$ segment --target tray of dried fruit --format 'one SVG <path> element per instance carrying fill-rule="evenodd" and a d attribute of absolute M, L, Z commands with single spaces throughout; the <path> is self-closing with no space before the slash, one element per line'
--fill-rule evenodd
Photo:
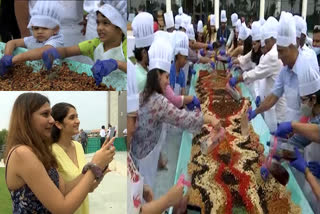
<path fill-rule="evenodd" d="M 201 152 L 201 141 L 210 134 L 210 127 L 204 125 L 200 133 L 194 136 L 190 133 L 186 131 L 183 132 L 181 145 L 178 160 L 175 178 L 175 184 L 181 173 L 190 175 L 191 185 L 187 192 L 189 196 L 188 209 L 188 213 L 195 213 L 208 214 L 219 213 L 223 214 L 240 213 L 267 213 L 271 214 L 294 213 L 313 213 L 311 208 L 295 179 L 287 163 L 283 163 L 290 176 L 289 183 L 285 186 L 281 185 L 271 175 L 267 181 L 263 181 L 260 174 L 260 168 L 264 161 L 269 149 L 266 143 L 271 138 L 268 128 L 260 115 L 250 122 L 245 121 L 247 108 L 251 105 L 255 109 L 255 105 L 249 92 L 244 84 L 240 84 L 240 88 L 243 98 L 238 102 L 231 98 L 230 94 L 225 91 L 225 87 L 227 80 L 226 75 L 221 71 L 209 72 L 199 65 L 195 65 L 197 73 L 191 81 L 190 94 L 197 95 L 201 103 L 201 108 L 203 112 L 214 115 L 222 120 L 222 125 L 226 131 L 225 139 L 218 144 L 211 152 L 206 155 Z"/>
<path fill-rule="evenodd" d="M 66 59 L 62 60 L 55 60 L 53 67 L 50 71 L 47 71 L 44 66 L 42 60 L 29 61 L 15 65 L 11 70 L 0 79 L 0 90 L 40 90 L 38 91 L 51 90 L 55 91 L 64 90 L 71 91 L 94 90 L 101 90 L 106 91 L 115 90 L 119 91 L 122 90 L 126 90 L 126 73 L 119 71 L 112 72 L 109 76 L 103 78 L 102 84 L 96 86 L 91 70 L 92 65 L 85 64 L 70 60 Z M 17 48 L 12 54 L 15 55 L 28 51 L 24 48 Z M 4 53 L 5 43 L 0 42 L 0 59 Z"/>

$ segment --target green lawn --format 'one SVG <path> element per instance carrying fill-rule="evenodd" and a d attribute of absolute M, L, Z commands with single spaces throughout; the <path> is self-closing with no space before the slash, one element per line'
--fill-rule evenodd
<path fill-rule="evenodd" d="M 9 192 L 8 191 L 5 181 L 5 168 L 0 168 L 0 202 L 1 200 L 0 207 L 0 213 L 6 214 L 8 213 L 12 213 L 12 204 Z"/>

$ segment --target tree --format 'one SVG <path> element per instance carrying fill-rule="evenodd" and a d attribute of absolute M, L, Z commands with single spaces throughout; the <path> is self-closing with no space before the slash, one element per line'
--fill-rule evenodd
<path fill-rule="evenodd" d="M 0 146 L 6 143 L 6 139 L 8 134 L 8 131 L 6 129 L 2 129 L 0 132 Z"/>

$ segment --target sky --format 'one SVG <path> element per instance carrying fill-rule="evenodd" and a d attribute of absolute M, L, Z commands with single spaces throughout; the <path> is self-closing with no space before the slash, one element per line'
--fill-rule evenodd
<path fill-rule="evenodd" d="M 101 128 L 102 125 L 106 125 L 107 121 L 107 92 L 88 92 L 74 91 L 76 92 L 62 91 L 53 92 L 47 91 L 41 91 L 40 93 L 48 97 L 51 103 L 51 107 L 55 104 L 61 102 L 66 102 L 71 104 L 76 107 L 80 122 L 80 126 L 79 129 L 89 130 Z M 11 91 L 7 92 L 0 92 L 0 130 L 4 129 L 8 129 L 10 117 L 13 105 L 17 97 L 24 92 L 16 91 Z"/>

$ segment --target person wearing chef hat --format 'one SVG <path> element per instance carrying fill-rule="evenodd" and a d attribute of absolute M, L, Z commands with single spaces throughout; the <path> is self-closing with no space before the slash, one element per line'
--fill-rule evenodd
<path fill-rule="evenodd" d="M 239 33 L 241 26 L 241 21 L 242 20 L 238 19 L 235 24 L 234 33 L 234 35 L 233 40 L 231 45 L 227 50 L 227 54 L 231 57 L 238 57 L 243 51 L 243 45 L 240 45 L 238 40 L 239 38 Z"/>
<path fill-rule="evenodd" d="M 162 145 L 158 143 L 161 136 L 161 128 L 163 123 L 167 123 L 194 132 L 199 132 L 204 123 L 211 123 L 214 128 L 220 128 L 220 121 L 211 116 L 205 115 L 198 111 L 187 111 L 184 109 L 180 110 L 168 101 L 168 99 L 163 95 L 169 82 L 168 78 L 171 66 L 172 52 L 172 48 L 166 39 L 155 39 L 148 52 L 149 56 L 149 70 L 145 89 L 140 95 L 140 106 L 138 112 L 138 117 L 139 119 L 131 143 L 130 154 L 139 171 L 144 178 L 144 183 L 149 185 L 153 190 L 157 169 L 157 164 L 159 159 L 159 155 Z M 176 32 L 179 34 L 185 34 L 182 32 Z"/>
<path fill-rule="evenodd" d="M 182 20 L 179 30 L 185 33 L 186 33 L 188 25 L 191 24 L 191 17 L 187 15 L 182 15 Z"/>
<path fill-rule="evenodd" d="M 244 82 L 248 84 L 254 83 L 256 87 L 255 88 L 256 100 L 256 104 L 259 105 L 259 102 L 263 101 L 267 95 L 269 95 L 279 74 L 282 67 L 282 63 L 280 59 L 278 59 L 278 55 L 276 42 L 277 34 L 278 21 L 274 17 L 269 17 L 268 21 L 261 27 L 260 22 L 256 21 L 252 23 L 252 29 L 253 51 L 258 44 L 260 47 L 260 41 L 266 41 L 266 51 L 262 57 L 261 55 L 259 62 L 255 62 L 256 66 L 255 66 L 238 77 L 233 77 L 230 81 L 230 85 L 233 86 L 240 82 Z M 277 123 L 283 122 L 285 116 L 286 106 L 285 97 L 281 97 L 275 105 L 267 111 L 264 112 L 264 119 L 269 128 L 270 131 L 275 131 L 277 127 Z M 251 63 L 255 61 L 251 50 L 250 54 L 238 58 L 235 63 L 239 63 L 241 67 L 247 64 Z"/>
<path fill-rule="evenodd" d="M 175 28 L 173 16 L 173 12 L 171 11 L 167 12 L 164 15 L 166 30 L 168 32 L 173 32 Z"/>
<path fill-rule="evenodd" d="M 215 16 L 216 15 L 212 14 L 208 16 L 208 18 L 207 25 L 204 27 L 203 31 L 203 35 L 204 41 L 205 43 L 209 43 L 211 44 L 216 41 L 217 35 L 215 24 Z"/>
<path fill-rule="evenodd" d="M 252 41 L 251 30 L 247 27 L 245 23 L 242 23 L 241 27 L 239 29 L 239 37 L 238 35 L 239 43 L 239 49 L 241 48 L 242 50 L 241 55 L 243 55 L 243 56 L 247 54 L 251 51 L 252 47 Z M 246 70 L 246 68 L 242 68 L 245 70 Z M 242 46 L 243 48 L 240 47 Z"/>
<path fill-rule="evenodd" d="M 63 36 L 60 31 L 61 12 L 62 14 L 64 9 L 60 7 L 60 5 L 50 1 L 37 1 L 31 13 L 31 18 L 29 22 L 28 27 L 32 32 L 32 36 L 27 37 L 19 39 L 9 41 L 6 45 L 4 55 L 0 61 L 0 76 L 7 72 L 9 68 L 18 63 L 23 62 L 30 60 L 35 60 L 41 58 L 43 52 L 51 48 L 63 47 Z M 13 51 L 18 47 L 23 47 L 29 49 L 29 51 L 13 56 Z"/>
<path fill-rule="evenodd" d="M 182 22 L 182 16 L 178 14 L 178 15 L 175 16 L 175 30 L 179 30 L 180 28 L 180 26 Z"/>
<path fill-rule="evenodd" d="M 147 213 L 160 212 L 158 213 L 164 212 L 167 208 L 176 204 L 180 202 L 183 196 L 183 186 L 177 185 L 173 186 L 167 193 L 160 198 L 154 201 L 153 195 L 153 191 L 148 185 L 144 183 L 144 177 L 140 174 L 131 157 L 129 152 L 128 154 L 127 159 L 127 184 L 128 188 L 127 197 L 127 212 L 132 214 Z M 139 95 L 138 88 L 136 82 L 135 71 L 135 67 L 131 61 L 127 58 L 128 64 L 128 68 L 127 75 L 128 79 L 127 84 L 127 151 L 130 151 L 130 143 L 135 130 L 136 120 L 135 121 L 136 115 L 132 117 L 132 113 L 136 113 L 139 108 Z M 145 204 L 141 203 L 143 198 L 146 203 Z M 166 203 L 167 200 L 171 203 Z M 137 200 L 139 204 L 136 204 Z"/>
<path fill-rule="evenodd" d="M 257 109 L 249 111 L 249 120 L 253 119 L 256 115 L 266 111 L 273 107 L 278 101 L 280 97 L 285 96 L 287 106 L 286 108 L 285 121 L 299 120 L 301 116 L 300 107 L 301 103 L 300 102 L 299 88 L 296 86 L 299 84 L 298 79 L 300 74 L 310 74 L 310 75 L 314 72 L 319 72 L 319 70 L 315 70 L 312 66 L 312 58 L 308 57 L 304 52 L 299 52 L 296 46 L 296 29 L 294 19 L 292 14 L 282 11 L 279 22 L 279 26 L 277 32 L 277 39 L 276 41 L 278 53 L 278 57 L 282 62 L 284 67 L 282 69 L 276 80 L 272 90 L 270 94 L 268 95 Z M 269 40 L 265 40 L 266 46 Z"/>
<path fill-rule="evenodd" d="M 230 48 L 234 40 L 235 35 L 236 31 L 235 33 L 236 25 L 237 25 L 238 15 L 235 13 L 234 12 L 231 16 L 232 28 L 232 30 L 229 37 L 228 38 L 227 45 L 226 43 L 227 48 Z"/>
<path fill-rule="evenodd" d="M 197 28 L 196 41 L 199 42 L 204 42 L 203 35 L 204 30 L 203 25 L 203 24 L 202 20 L 199 20 L 197 24 Z"/>
<path fill-rule="evenodd" d="M 170 86 L 173 88 L 176 95 L 185 95 L 186 93 L 185 89 L 186 83 L 186 78 L 183 69 L 187 62 L 189 43 L 188 37 L 186 33 L 179 31 L 177 31 L 175 35 L 174 60 L 171 66 L 170 71 Z"/>
<path fill-rule="evenodd" d="M 320 213 L 319 196 L 320 198 L 319 191 L 313 191 L 316 194 L 312 194 L 312 188 L 310 188 L 309 181 L 304 175 L 308 166 L 311 172 L 316 176 L 320 178 L 320 156 L 319 158 L 320 148 L 319 141 L 316 143 L 312 143 L 317 140 L 313 136 L 318 135 L 318 131 L 312 135 L 307 135 L 304 133 L 308 133 L 308 127 L 302 124 L 297 124 L 296 121 L 290 121 L 286 122 L 280 123 L 275 133 L 276 136 L 282 137 L 286 137 L 293 132 L 296 133 L 287 140 L 289 144 L 303 150 L 304 154 L 302 159 L 294 162 L 290 165 L 298 169 L 293 171 L 297 181 L 304 193 L 308 201 L 315 213 Z M 301 103 L 300 112 L 309 119 L 307 123 L 320 125 L 320 74 L 317 72 L 298 72 L 298 86 Z M 296 167 L 303 164 L 307 164 L 303 168 Z M 317 184 L 320 180 L 318 179 Z"/>
<path fill-rule="evenodd" d="M 113 5 L 109 4 L 102 4 L 97 11 L 97 30 L 99 37 L 94 39 L 82 42 L 74 46 L 56 49 L 54 48 L 47 50 L 43 53 L 42 58 L 48 70 L 52 68 L 52 59 L 64 58 L 72 56 L 83 55 L 89 57 L 94 60 L 95 63 L 91 69 L 97 85 L 101 83 L 104 77 L 108 75 L 112 72 L 126 72 L 126 46 L 123 46 L 123 43 L 126 43 L 126 10 L 122 9 L 128 4 L 124 0 L 120 0 L 116 2 L 113 2 Z"/>
<path fill-rule="evenodd" d="M 226 44 L 227 41 L 230 35 L 230 31 L 227 27 L 227 19 L 226 12 L 225 10 L 221 10 L 220 21 L 220 27 L 217 32 L 217 36 L 216 40 L 220 42 L 221 43 Z"/>

